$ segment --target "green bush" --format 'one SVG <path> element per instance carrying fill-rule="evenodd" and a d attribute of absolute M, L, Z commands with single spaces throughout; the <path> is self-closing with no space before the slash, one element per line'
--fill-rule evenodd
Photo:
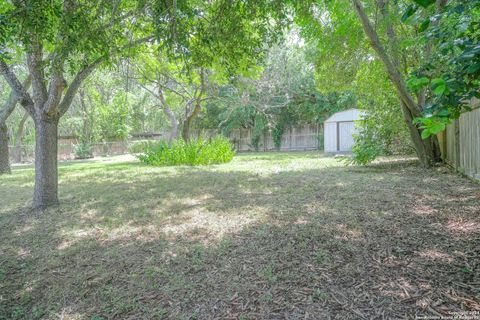
<path fill-rule="evenodd" d="M 74 155 L 75 159 L 84 159 L 93 158 L 93 150 L 91 144 L 87 142 L 80 142 L 74 146 Z"/>
<path fill-rule="evenodd" d="M 378 141 L 375 137 L 368 133 L 364 131 L 354 136 L 355 143 L 351 150 L 353 154 L 351 158 L 348 158 L 347 162 L 351 164 L 364 165 L 370 163 L 380 156 L 386 154 L 385 149 Z"/>
<path fill-rule="evenodd" d="M 145 145 L 144 153 L 138 156 L 139 160 L 150 165 L 161 166 L 188 165 L 206 165 L 230 162 L 233 158 L 234 153 L 233 146 L 228 139 L 222 136 L 219 136 L 206 140 L 200 138 L 187 143 L 182 140 L 176 140 L 169 146 L 164 140 L 154 145 Z"/>

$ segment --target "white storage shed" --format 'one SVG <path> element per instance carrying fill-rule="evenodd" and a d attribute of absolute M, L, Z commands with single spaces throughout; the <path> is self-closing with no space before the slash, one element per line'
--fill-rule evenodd
<path fill-rule="evenodd" d="M 361 111 L 357 109 L 351 109 L 343 111 L 334 114 L 324 122 L 324 151 L 329 153 L 342 152 L 350 152 L 354 143 L 353 135 L 355 132 L 355 121 L 362 119 L 363 115 Z"/>

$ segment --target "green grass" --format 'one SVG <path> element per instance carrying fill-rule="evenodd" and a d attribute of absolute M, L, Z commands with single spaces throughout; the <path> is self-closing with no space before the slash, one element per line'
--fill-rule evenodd
<path fill-rule="evenodd" d="M 387 159 L 367 167 L 346 166 L 334 159 L 315 152 L 238 154 L 231 163 L 204 167 L 153 167 L 142 164 L 131 156 L 66 162 L 60 164 L 60 198 L 62 205 L 37 215 L 30 211 L 34 172 L 30 166 L 15 167 L 12 175 L 0 177 L 0 319 L 275 319 L 279 318 L 302 319 L 335 318 L 339 319 L 412 318 L 416 314 L 462 310 L 474 310 L 480 306 L 480 215 L 480 189 L 478 185 L 451 174 L 419 168 L 413 160 Z"/>

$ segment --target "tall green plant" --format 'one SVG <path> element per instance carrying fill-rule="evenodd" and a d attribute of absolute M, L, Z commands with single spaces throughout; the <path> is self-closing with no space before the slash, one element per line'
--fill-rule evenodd
<path fill-rule="evenodd" d="M 188 142 L 181 140 L 175 140 L 169 145 L 166 141 L 162 141 L 155 145 L 145 145 L 144 153 L 138 156 L 139 160 L 145 163 L 156 166 L 193 165 L 191 166 L 218 164 L 232 161 L 234 155 L 233 146 L 228 139 L 222 136 L 217 136 L 208 140 L 200 139 L 192 139 Z"/>

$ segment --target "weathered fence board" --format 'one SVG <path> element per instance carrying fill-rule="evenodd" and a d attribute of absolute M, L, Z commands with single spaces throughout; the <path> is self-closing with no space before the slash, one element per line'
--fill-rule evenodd
<path fill-rule="evenodd" d="M 444 136 L 445 140 L 443 143 L 443 154 L 446 161 L 453 166 L 460 172 L 477 179 L 480 179 L 480 109 L 477 109 L 470 112 L 462 114 L 458 120 L 447 126 Z"/>

